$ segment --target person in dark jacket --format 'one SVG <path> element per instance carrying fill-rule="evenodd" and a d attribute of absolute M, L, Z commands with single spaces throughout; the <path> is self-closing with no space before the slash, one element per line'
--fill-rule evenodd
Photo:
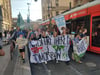
<path fill-rule="evenodd" d="M 0 56 L 4 56 L 5 54 L 4 50 L 2 48 L 2 32 L 0 32 Z"/>

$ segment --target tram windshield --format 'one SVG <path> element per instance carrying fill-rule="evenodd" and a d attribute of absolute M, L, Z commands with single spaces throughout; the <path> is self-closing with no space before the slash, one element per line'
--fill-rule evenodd
<path fill-rule="evenodd" d="M 100 16 L 96 16 L 92 18 L 92 46 L 100 47 Z"/>

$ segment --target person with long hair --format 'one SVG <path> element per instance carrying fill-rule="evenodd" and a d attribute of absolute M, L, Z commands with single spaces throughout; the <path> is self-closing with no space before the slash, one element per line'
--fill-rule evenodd
<path fill-rule="evenodd" d="M 56 56 L 55 54 L 56 59 L 56 63 L 58 63 L 58 57 L 59 53 L 58 48 L 57 44 L 58 46 L 57 42 L 58 44 L 57 38 L 58 34 L 55 30 L 53 33 L 53 41 L 54 39 L 53 43 L 54 41 L 53 46 L 54 50 L 55 48 Z"/>
<path fill-rule="evenodd" d="M 64 43 L 65 48 L 64 46 L 64 50 L 66 53 L 66 64 L 69 65 L 70 60 L 69 56 L 69 52 L 70 42 L 70 38 L 68 34 L 67 35 L 68 32 L 66 27 L 62 27 L 62 35 L 65 40 Z"/>
<path fill-rule="evenodd" d="M 17 37 L 16 42 L 18 46 L 19 51 L 23 61 L 24 64 L 25 62 L 25 47 L 28 41 L 27 42 L 27 38 L 26 40 L 23 34 L 24 33 L 20 33 L 18 39 Z"/>
<path fill-rule="evenodd" d="M 82 63 L 81 58 L 86 54 L 84 53 L 80 56 L 76 53 L 78 48 L 78 45 L 77 45 L 82 39 L 86 39 L 85 40 L 87 44 L 87 36 L 86 38 L 87 28 L 86 30 L 85 28 L 81 30 L 81 33 L 77 34 L 74 39 L 73 51 L 72 55 L 72 59 L 79 63 Z"/>

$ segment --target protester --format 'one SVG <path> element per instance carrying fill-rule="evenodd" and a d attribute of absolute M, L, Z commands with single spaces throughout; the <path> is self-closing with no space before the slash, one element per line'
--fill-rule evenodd
<path fill-rule="evenodd" d="M 83 53 L 79 55 L 77 53 L 79 48 L 79 44 L 81 44 L 82 39 L 84 43 L 85 41 L 86 46 L 87 44 L 87 36 L 86 38 L 87 29 L 83 29 L 81 32 L 81 34 L 77 34 L 74 39 L 73 42 L 74 45 L 73 46 L 74 51 L 73 49 L 74 52 L 72 54 L 72 59 L 79 63 L 82 63 L 81 58 L 85 55 L 86 49 L 83 50 L 85 50 L 84 53 Z"/>
<path fill-rule="evenodd" d="M 76 32 L 74 33 L 78 34 L 80 29 L 80 28 L 79 24 L 76 29 Z"/>
<path fill-rule="evenodd" d="M 95 46 L 100 47 L 100 24 L 98 24 L 98 26 L 96 28 L 95 32 L 94 32 L 92 40 L 93 40 L 93 44 L 92 42 L 93 46 Z"/>
<path fill-rule="evenodd" d="M 51 34 L 48 28 L 46 31 L 46 35 L 51 37 Z"/>
<path fill-rule="evenodd" d="M 58 33 L 55 31 L 54 33 L 53 31 L 53 36 L 56 37 L 57 37 Z"/>
<path fill-rule="evenodd" d="M 8 30 L 6 40 L 6 44 L 10 43 L 9 42 L 9 40 L 11 36 L 10 37 L 10 32 Z"/>
<path fill-rule="evenodd" d="M 4 50 L 2 48 L 2 32 L 0 32 L 0 56 L 4 56 L 5 54 Z"/>
<path fill-rule="evenodd" d="M 4 49 L 3 51 L 2 46 L 0 46 L 0 56 L 4 56 L 5 54 Z"/>
<path fill-rule="evenodd" d="M 20 52 L 21 58 L 22 56 L 23 63 L 25 63 L 25 47 L 28 41 L 27 42 L 27 38 L 26 40 L 23 34 L 23 33 L 24 32 L 20 33 L 18 39 L 17 37 L 16 43 L 18 46 L 18 48 Z"/>
<path fill-rule="evenodd" d="M 27 29 L 23 29 L 22 32 L 24 33 L 24 37 L 27 38 L 28 32 L 28 30 Z"/>
<path fill-rule="evenodd" d="M 54 48 L 57 47 L 57 38 L 58 34 L 55 30 L 53 33 L 53 37 L 54 39 L 53 38 L 54 42 L 53 44 L 55 44 L 53 46 Z M 58 60 L 57 60 L 59 52 L 57 48 L 55 49 L 56 51 L 56 63 L 58 63 Z"/>
<path fill-rule="evenodd" d="M 34 34 L 34 33 L 31 28 L 28 33 L 27 38 L 29 41 L 31 40 Z"/>
<path fill-rule="evenodd" d="M 69 64 L 70 60 L 69 56 L 68 52 L 69 53 L 70 41 L 69 35 L 66 33 L 68 32 L 65 27 L 62 27 L 62 36 L 65 38 L 64 45 L 65 46 L 64 49 L 66 53 L 66 58 L 67 56 L 66 60 L 66 64 L 70 65 Z"/>
<path fill-rule="evenodd" d="M 48 36 L 46 35 L 46 30 L 45 29 L 42 29 L 42 35 L 41 35 L 41 38 L 44 38 L 42 39 L 43 42 L 43 46 L 46 46 L 47 41 L 45 41 Z M 45 58 L 45 64 L 47 64 L 47 59 Z M 47 53 L 47 50 L 45 51 Z M 44 40 L 43 39 L 44 39 Z M 45 49 L 44 50 L 45 50 Z M 45 57 L 45 56 L 44 56 Z"/>
<path fill-rule="evenodd" d="M 42 35 L 41 29 L 37 29 L 35 32 L 35 35 L 37 39 L 40 39 L 41 37 L 41 33 Z"/>
<path fill-rule="evenodd" d="M 87 29 L 84 28 L 82 31 L 82 33 L 80 35 L 81 38 L 86 37 Z"/>
<path fill-rule="evenodd" d="M 10 31 L 10 32 L 11 37 L 14 32 L 14 28 L 12 27 Z"/>
<path fill-rule="evenodd" d="M 13 27 L 11 31 L 10 32 L 10 34 L 11 36 L 9 40 L 11 40 L 11 43 L 13 43 L 13 48 L 15 48 L 15 42 L 17 38 L 18 36 L 19 38 L 19 34 L 21 31 L 19 27 L 16 28 L 18 29 L 14 31 Z"/>
<path fill-rule="evenodd" d="M 30 56 L 30 61 L 33 63 L 41 63 L 45 62 L 43 63 L 47 64 L 47 60 L 48 61 L 56 59 L 56 63 L 58 63 L 58 61 L 62 61 L 66 62 L 67 65 L 69 65 L 71 55 L 70 57 L 69 53 L 70 47 L 70 43 L 71 39 L 69 35 L 69 29 L 65 27 L 63 27 L 61 28 L 62 32 L 59 36 L 55 29 L 54 33 L 53 31 L 53 36 L 50 37 L 50 34 L 46 35 L 46 30 L 44 29 L 42 29 L 41 38 L 40 36 L 37 40 L 37 36 L 39 35 L 36 36 L 33 31 L 29 32 L 29 35 L 28 35 L 30 38 L 29 47 L 31 55 Z M 73 44 L 74 42 L 73 47 L 74 49 L 73 50 L 72 59 L 73 59 L 78 62 L 81 63 L 82 63 L 80 59 L 85 55 L 86 49 L 87 48 L 86 37 L 87 29 L 82 29 L 79 34 L 76 34 L 75 38 Z M 80 45 L 83 46 L 84 47 L 83 52 L 80 53 L 82 53 L 81 56 L 76 53 L 75 52 L 75 47 L 77 47 L 76 49 L 78 53 L 78 47 L 81 48 Z M 77 45 L 78 43 L 79 45 Z"/>
<path fill-rule="evenodd" d="M 6 39 L 7 36 L 7 30 L 4 31 L 5 37 Z"/>

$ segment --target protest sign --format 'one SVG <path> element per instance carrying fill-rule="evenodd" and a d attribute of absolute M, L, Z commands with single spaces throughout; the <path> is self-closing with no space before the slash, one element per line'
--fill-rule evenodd
<path fill-rule="evenodd" d="M 85 39 L 83 37 L 83 39 L 76 43 L 74 39 L 73 41 L 73 45 L 74 53 L 75 53 L 79 56 L 81 57 L 86 51 L 88 47 L 88 45 Z"/>
<path fill-rule="evenodd" d="M 60 15 L 62 16 L 58 16 L 54 18 L 57 26 L 61 33 L 62 33 L 61 29 L 62 27 L 66 27 L 66 24 L 64 16 Z"/>
<path fill-rule="evenodd" d="M 69 42 L 70 40 L 68 36 L 68 35 L 64 36 L 59 36 L 55 38 L 54 37 L 50 38 L 52 37 L 42 38 L 40 39 L 35 41 L 33 40 L 29 43 L 29 47 L 31 55 L 30 58 L 31 63 L 42 63 L 46 61 L 54 60 L 56 57 L 56 60 L 63 61 L 69 61 L 70 60 L 68 54 L 69 46 L 70 46 Z"/>

